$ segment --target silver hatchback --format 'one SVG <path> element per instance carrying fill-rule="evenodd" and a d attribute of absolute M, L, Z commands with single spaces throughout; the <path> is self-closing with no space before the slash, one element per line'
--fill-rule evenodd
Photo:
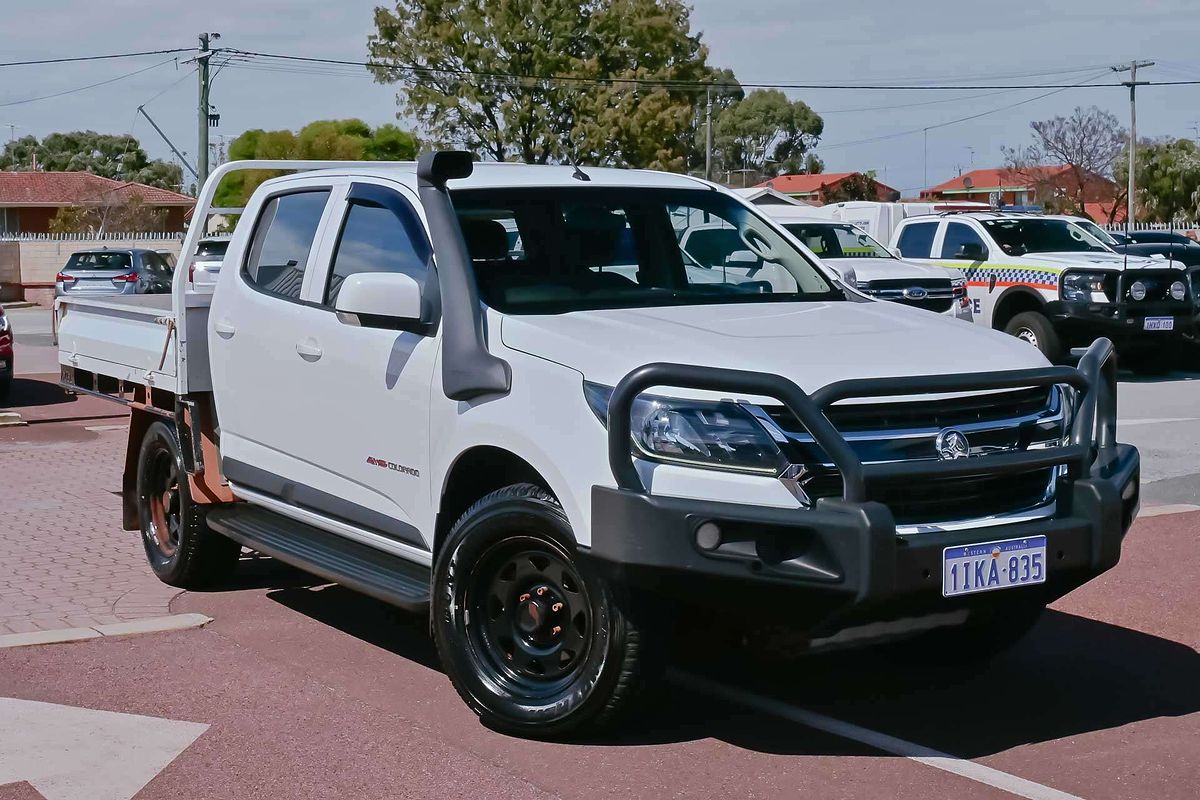
<path fill-rule="evenodd" d="M 75 252 L 55 278 L 55 295 L 60 296 L 85 294 L 92 295 L 122 295 L 170 293 L 173 269 L 159 253 L 146 249 L 104 249 Z"/>

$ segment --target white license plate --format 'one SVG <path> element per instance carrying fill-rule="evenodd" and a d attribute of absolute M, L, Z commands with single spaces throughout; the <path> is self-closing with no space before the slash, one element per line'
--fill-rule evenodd
<path fill-rule="evenodd" d="M 945 548 L 943 552 L 943 596 L 947 597 L 1042 583 L 1046 581 L 1046 538 L 1045 535 Z"/>
<path fill-rule="evenodd" d="M 1146 317 L 1144 320 L 1144 330 L 1149 331 L 1172 331 L 1174 328 L 1174 317 Z"/>

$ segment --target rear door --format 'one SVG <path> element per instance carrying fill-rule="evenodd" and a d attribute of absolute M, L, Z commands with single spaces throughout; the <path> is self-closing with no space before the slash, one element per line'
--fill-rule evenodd
<path fill-rule="evenodd" d="M 307 365 L 320 356 L 313 342 L 303 293 L 335 183 L 309 178 L 281 183 L 260 207 L 255 219 L 241 223 L 254 225 L 238 264 L 231 264 L 212 300 L 209 315 L 209 345 L 212 377 L 221 433 L 222 466 L 227 478 L 238 486 L 286 501 L 293 485 L 314 485 L 323 469 L 300 454 L 313 426 L 324 423 L 315 416 Z"/>

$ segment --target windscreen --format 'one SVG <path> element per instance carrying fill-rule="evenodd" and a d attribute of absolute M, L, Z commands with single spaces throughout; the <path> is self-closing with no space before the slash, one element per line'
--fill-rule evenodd
<path fill-rule="evenodd" d="M 784 228 L 812 250 L 817 255 L 822 258 L 895 258 L 892 254 L 881 244 L 864 232 L 848 224 L 810 223 L 791 222 L 783 224 Z"/>
<path fill-rule="evenodd" d="M 454 191 L 453 198 L 484 303 L 507 313 L 559 313 L 588 309 L 844 299 L 843 293 L 797 249 L 748 208 L 725 194 L 709 190 L 588 187 L 547 187 Z"/>
<path fill-rule="evenodd" d="M 126 252 L 86 252 L 73 254 L 66 265 L 66 270 L 127 270 L 132 268 L 132 262 L 131 255 Z"/>
<path fill-rule="evenodd" d="M 1118 242 L 1104 230 L 1092 221 L 1081 219 L 1072 221 L 1102 243 L 1111 247 L 1118 245 Z"/>
<path fill-rule="evenodd" d="M 1089 252 L 1109 252 L 1107 248 L 1077 225 L 1063 220 L 1031 217 L 1016 219 L 994 219 L 982 220 L 985 229 L 1005 253 L 1012 256 L 1019 256 L 1030 253 Z"/>

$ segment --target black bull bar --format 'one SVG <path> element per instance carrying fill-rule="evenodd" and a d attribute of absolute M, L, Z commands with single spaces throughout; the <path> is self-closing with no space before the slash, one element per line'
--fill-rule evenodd
<path fill-rule="evenodd" d="M 960 374 L 853 379 L 832 383 L 810 394 L 785 377 L 766 373 L 669 363 L 651 363 L 632 371 L 617 384 L 611 396 L 608 412 L 608 441 L 610 466 L 619 488 L 628 492 L 647 493 L 633 462 L 631 447 L 631 409 L 636 396 L 649 388 L 660 386 L 742 393 L 773 397 L 783 404 L 838 468 L 844 484 L 843 500 L 850 503 L 868 502 L 870 484 L 876 480 L 966 477 L 1016 473 L 1065 464 L 1071 479 L 1088 474 L 1098 457 L 1116 447 L 1116 359 L 1112 343 L 1103 337 L 1092 343 L 1075 367 L 1062 366 Z M 864 464 L 825 414 L 826 408 L 845 399 L 965 392 L 1053 386 L 1062 384 L 1074 387 L 1074 414 L 1069 443 L 1050 448 L 948 460 L 903 461 Z"/>

